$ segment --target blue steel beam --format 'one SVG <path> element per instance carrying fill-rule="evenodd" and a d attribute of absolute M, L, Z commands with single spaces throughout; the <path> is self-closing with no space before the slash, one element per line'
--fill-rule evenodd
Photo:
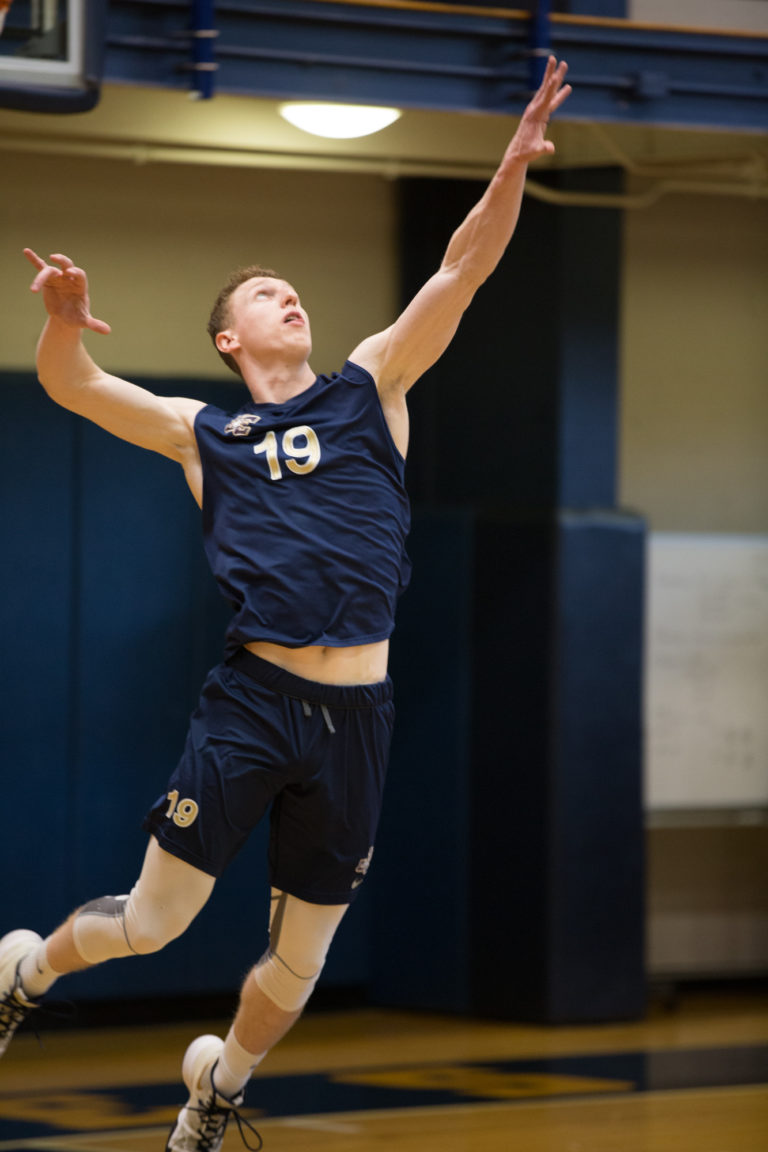
<path fill-rule="evenodd" d="M 530 32 L 529 36 L 531 61 L 530 68 L 532 89 L 538 88 L 545 71 L 547 58 L 551 51 L 551 3 L 547 0 L 536 0 L 530 18 Z"/>
<path fill-rule="evenodd" d="M 219 33 L 215 23 L 214 0 L 192 0 L 192 22 L 191 27 L 192 49 L 192 60 L 190 66 L 193 76 L 193 85 L 197 95 L 204 100 L 212 98 L 214 91 L 214 75 L 218 68 L 214 53 L 214 45 Z"/>
<path fill-rule="evenodd" d="M 219 0 L 216 5 L 216 91 L 275 98 L 309 98 L 451 110 L 519 113 L 528 98 L 544 47 L 568 60 L 574 93 L 561 114 L 564 119 L 636 122 L 758 130 L 768 130 L 768 35 L 722 33 L 647 26 L 621 20 L 551 14 L 545 2 L 532 10 L 387 0 L 354 3 L 341 0 Z M 112 0 L 109 9 L 105 80 L 165 87 L 189 87 L 196 60 L 193 13 L 189 0 Z"/>

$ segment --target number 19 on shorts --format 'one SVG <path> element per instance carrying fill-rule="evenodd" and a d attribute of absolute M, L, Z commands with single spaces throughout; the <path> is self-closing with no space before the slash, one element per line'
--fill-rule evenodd
<path fill-rule="evenodd" d="M 177 826 L 182 828 L 187 827 L 194 823 L 199 811 L 199 805 L 191 799 L 179 799 L 179 793 L 177 789 L 168 793 L 169 806 L 165 814 L 166 818 L 172 819 Z"/>

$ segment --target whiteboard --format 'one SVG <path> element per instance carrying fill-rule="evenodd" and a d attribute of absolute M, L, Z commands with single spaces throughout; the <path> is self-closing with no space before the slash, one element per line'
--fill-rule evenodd
<path fill-rule="evenodd" d="M 644 719 L 645 723 L 645 805 L 650 811 L 686 808 L 768 807 L 768 536 L 650 533 L 648 539 L 646 593 Z"/>

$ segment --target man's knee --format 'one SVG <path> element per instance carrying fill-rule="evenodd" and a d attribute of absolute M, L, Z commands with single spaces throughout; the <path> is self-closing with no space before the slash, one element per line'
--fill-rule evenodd
<path fill-rule="evenodd" d="M 277 954 L 270 949 L 264 954 L 253 972 L 254 978 L 264 994 L 279 1008 L 288 1013 L 302 1010 L 308 1001 L 315 987 L 321 973 L 324 961 L 315 970 L 308 974 L 303 974 L 294 970 Z"/>
<path fill-rule="evenodd" d="M 155 840 L 150 841 L 141 874 L 129 896 L 103 897 L 84 906 L 74 917 L 73 934 L 76 949 L 87 964 L 96 964 L 112 958 L 156 952 L 183 933 L 207 901 L 214 886 L 214 878 L 161 849 Z"/>
<path fill-rule="evenodd" d="M 321 974 L 330 944 L 347 906 L 313 905 L 283 893 L 274 895 L 270 926 L 270 946 L 255 968 L 253 975 L 263 993 L 279 1008 L 287 1012 L 300 1011 L 307 1003 Z"/>
<path fill-rule="evenodd" d="M 83 906 L 75 916 L 73 931 L 75 946 L 82 957 L 88 964 L 97 964 L 110 959 L 156 952 L 185 931 L 194 915 L 194 910 L 181 903 L 159 902 L 143 893 L 141 883 L 137 883 L 130 895 L 102 897 Z"/>
<path fill-rule="evenodd" d="M 125 921 L 125 909 L 129 899 L 128 895 L 116 896 L 106 896 L 92 901 L 81 907 L 75 915 L 73 923 L 73 939 L 77 951 L 87 964 L 97 964 L 109 959 L 127 956 L 134 952 L 126 936 Z"/>
<path fill-rule="evenodd" d="M 185 931 L 196 914 L 197 906 L 190 907 L 183 901 L 161 901 L 144 892 L 140 881 L 133 890 L 126 905 L 125 914 L 126 938 L 133 952 L 142 955 L 159 951 Z"/>

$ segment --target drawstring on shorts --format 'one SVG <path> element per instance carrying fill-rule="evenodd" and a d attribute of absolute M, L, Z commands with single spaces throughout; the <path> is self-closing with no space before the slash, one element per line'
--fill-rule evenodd
<path fill-rule="evenodd" d="M 330 734 L 335 734 L 336 730 L 334 726 L 328 708 L 324 703 L 319 705 L 326 726 Z M 310 718 L 313 713 L 312 706 L 307 700 L 301 700 L 302 706 L 305 717 Z"/>

